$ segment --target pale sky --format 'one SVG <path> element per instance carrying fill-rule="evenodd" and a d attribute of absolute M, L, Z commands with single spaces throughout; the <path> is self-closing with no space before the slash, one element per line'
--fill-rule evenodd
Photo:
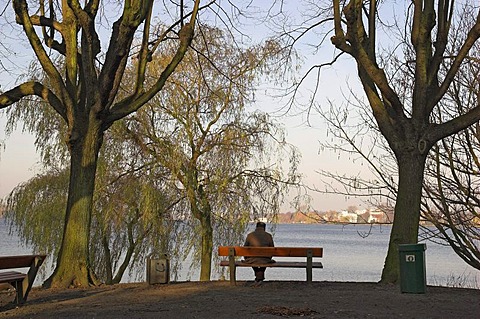
<path fill-rule="evenodd" d="M 356 175 L 361 170 L 366 168 L 349 162 L 345 157 L 338 159 L 338 155 L 324 152 L 319 153 L 319 141 L 326 138 L 326 129 L 324 124 L 314 113 L 310 119 L 313 127 L 308 127 L 305 123 L 305 115 L 278 119 L 286 126 L 288 132 L 287 141 L 298 147 L 302 155 L 300 170 L 304 177 L 305 183 L 311 186 L 320 186 L 319 176 L 315 171 L 321 168 L 344 174 Z M 0 198 L 6 197 L 15 186 L 27 180 L 40 172 L 39 158 L 35 151 L 33 136 L 21 132 L 21 125 L 6 141 L 4 131 L 6 119 L 0 115 L 0 147 L 4 141 L 4 148 L 0 149 Z M 322 72 L 320 83 L 320 88 L 316 101 L 322 104 L 327 103 L 327 98 L 335 103 L 342 104 L 349 89 L 355 88 L 360 92 L 355 66 L 350 58 L 346 58 L 332 68 Z M 349 205 L 360 205 L 361 201 L 353 198 L 347 199 L 342 196 L 326 195 L 311 193 L 313 200 L 311 206 L 316 209 L 322 211 L 333 209 L 338 210 L 346 209 Z M 330 50 L 321 56 L 317 55 L 308 59 L 304 69 L 309 67 L 311 63 L 324 63 L 326 58 L 332 55 L 333 46 L 327 42 L 326 48 Z M 0 89 L 5 90 L 12 88 L 15 81 L 13 77 L 0 70 Z M 254 108 L 271 111 L 278 107 L 278 101 L 271 101 L 270 106 L 266 101 L 257 103 Z M 312 89 L 315 77 L 311 77 L 302 88 L 304 95 L 308 95 L 308 91 Z M 291 210 L 287 203 L 283 208 L 283 212 Z M 28 68 L 28 62 L 23 67 Z M 345 86 L 347 81 L 350 87 Z"/>

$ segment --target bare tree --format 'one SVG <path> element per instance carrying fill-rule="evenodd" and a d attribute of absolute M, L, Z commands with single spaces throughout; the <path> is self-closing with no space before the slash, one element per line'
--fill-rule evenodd
<path fill-rule="evenodd" d="M 479 268 L 478 221 L 477 177 L 478 173 L 478 123 L 452 135 L 446 136 L 432 147 L 426 158 L 420 212 L 420 218 L 435 225 L 435 229 L 425 227 L 422 235 L 444 244 L 448 243 L 460 257 L 473 267 Z M 345 177 L 331 172 L 321 171 L 322 176 L 332 181 L 327 192 L 342 192 L 351 196 L 362 196 L 393 206 L 401 190 L 397 179 L 401 173 L 397 168 L 398 157 L 388 140 L 374 124 L 376 119 L 368 111 L 368 105 L 362 104 L 361 99 L 356 99 L 357 105 L 352 102 L 341 111 L 332 106 L 330 114 L 323 113 L 329 125 L 329 131 L 340 143 L 330 144 L 324 142 L 323 147 L 340 152 L 347 152 L 353 157 L 366 162 L 374 177 L 369 179 L 364 176 Z M 474 116 L 472 112 L 478 108 L 479 84 L 478 52 L 480 43 L 476 41 L 472 46 L 470 54 L 466 56 L 444 95 L 430 113 L 430 121 L 440 126 L 455 119 Z M 475 21 L 471 15 L 474 11 L 467 10 L 474 8 L 465 7 L 461 20 L 451 25 L 452 33 L 444 53 L 445 57 L 455 57 L 464 44 L 464 39 L 468 37 L 469 26 Z M 398 71 L 394 81 L 397 91 L 412 92 L 412 86 L 406 85 L 413 73 L 399 60 L 393 60 L 389 67 Z M 355 120 L 347 121 L 348 114 L 360 114 Z"/>
<path fill-rule="evenodd" d="M 360 0 L 349 1 L 342 7 L 340 1 L 334 0 L 334 16 L 335 34 L 332 38 L 332 42 L 338 49 L 354 58 L 358 68 L 358 73 L 375 119 L 380 131 L 395 155 L 398 167 L 398 190 L 396 200 L 394 221 L 381 281 L 385 283 L 397 283 L 399 272 L 398 244 L 417 243 L 424 171 L 426 158 L 430 149 L 436 142 L 473 124 L 480 119 L 480 109 L 479 105 L 454 118 L 446 118 L 441 121 L 432 121 L 432 112 L 435 112 L 469 52 L 480 36 L 480 11 L 471 3 L 465 3 L 463 18 L 469 21 L 466 36 L 459 40 L 458 50 L 447 59 L 445 55 L 449 42 L 449 34 L 455 14 L 454 2 L 440 1 L 435 5 L 434 1 L 413 1 L 409 9 L 406 22 L 406 30 L 409 29 L 410 43 L 406 33 L 403 41 L 405 61 L 404 67 L 411 73 L 407 90 L 399 91 L 395 82 L 395 73 L 387 74 L 389 64 L 377 54 L 377 32 L 379 28 L 379 3 L 375 1 L 364 2 Z"/>
<path fill-rule="evenodd" d="M 329 38 L 339 53 L 329 62 L 312 66 L 309 70 L 309 74 L 337 61 L 338 57 L 347 55 L 354 59 L 357 67 L 357 73 L 368 101 L 370 115 L 387 143 L 389 150 L 395 157 L 397 168 L 398 186 L 395 198 L 395 215 L 381 282 L 397 283 L 399 274 L 398 244 L 417 243 L 425 164 L 430 149 L 441 139 L 456 133 L 477 122 L 480 118 L 480 108 L 478 104 L 454 117 L 432 117 L 438 112 L 442 113 L 441 104 L 449 88 L 480 37 L 480 11 L 475 1 L 468 1 L 458 4 L 452 1 L 417 0 L 398 3 L 383 1 L 350 0 L 346 1 L 334 0 L 330 2 L 307 2 L 309 11 L 304 14 L 305 21 L 292 32 L 286 33 L 290 45 L 295 44 L 313 34 L 318 38 L 308 38 L 315 49 L 322 49 L 325 39 Z M 461 21 L 465 31 L 453 38 L 452 26 Z M 321 88 L 317 79 L 317 91 Z M 306 82 L 307 75 L 301 81 Z M 313 98 L 310 105 L 315 105 Z M 333 28 L 329 23 L 333 21 Z"/>

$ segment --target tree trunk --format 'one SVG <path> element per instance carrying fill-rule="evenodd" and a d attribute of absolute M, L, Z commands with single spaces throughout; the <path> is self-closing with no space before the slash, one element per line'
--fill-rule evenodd
<path fill-rule="evenodd" d="M 100 127 L 100 122 L 90 120 L 90 125 L 83 125 L 89 129 L 77 134 L 72 133 L 73 136 L 77 136 L 77 140 L 72 139 L 70 146 L 71 159 L 70 174 L 70 180 L 67 204 L 63 237 L 55 270 L 43 285 L 47 287 L 56 287 L 60 288 L 77 287 L 86 287 L 95 281 L 90 272 L 89 257 L 89 242 L 92 207 L 98 154 L 103 138 L 103 134 Z M 82 128 L 81 123 L 77 127 Z"/>
<path fill-rule="evenodd" d="M 201 221 L 202 235 L 201 263 L 200 281 L 210 281 L 211 273 L 211 268 L 213 248 L 213 229 L 211 224 L 210 211 L 208 214 L 204 215 Z"/>
<path fill-rule="evenodd" d="M 112 284 L 118 284 L 121 280 L 130 263 L 132 257 L 138 244 L 142 242 L 145 236 L 141 236 L 135 241 L 134 234 L 134 221 L 130 221 L 127 226 L 128 244 L 124 259 L 119 268 L 111 283 Z"/>
<path fill-rule="evenodd" d="M 109 246 L 109 235 L 108 237 L 109 231 L 107 234 L 103 233 L 102 236 L 102 243 L 104 251 L 105 257 L 104 256 L 105 264 L 106 282 L 105 282 L 107 285 L 112 284 L 113 278 L 113 268 L 111 256 L 111 252 Z"/>
<path fill-rule="evenodd" d="M 426 156 L 417 152 L 403 153 L 397 157 L 399 176 L 397 198 L 395 208 L 394 220 L 390 237 L 388 250 L 380 282 L 395 284 L 399 281 L 399 261 L 398 244 L 416 244 L 418 241 L 418 235 L 422 189 Z"/>
<path fill-rule="evenodd" d="M 200 223 L 201 230 L 201 253 L 200 260 L 201 264 L 200 275 L 200 281 L 210 281 L 213 246 L 213 229 L 211 219 L 212 210 L 207 197 L 202 186 L 201 185 L 196 188 L 191 186 L 199 185 L 196 179 L 197 173 L 195 169 L 191 169 L 187 180 L 191 181 L 187 184 L 187 196 L 189 200 L 192 214 Z"/>

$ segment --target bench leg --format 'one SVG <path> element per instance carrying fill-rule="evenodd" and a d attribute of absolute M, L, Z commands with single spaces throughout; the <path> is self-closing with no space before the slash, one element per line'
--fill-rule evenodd
<path fill-rule="evenodd" d="M 236 268 L 234 264 L 232 268 L 232 266 L 230 266 L 230 281 L 231 285 L 236 285 Z"/>
<path fill-rule="evenodd" d="M 26 302 L 28 295 L 30 291 L 33 286 L 39 267 L 43 262 L 43 260 L 39 257 L 35 257 L 35 258 L 31 265 L 26 277 L 24 279 L 20 286 L 22 286 L 21 291 L 21 300 L 20 304 Z M 18 289 L 17 292 L 19 291 Z"/>
<path fill-rule="evenodd" d="M 236 285 L 236 273 L 235 256 L 234 258 L 235 253 L 233 248 L 230 248 L 229 257 L 229 261 L 230 279 L 230 284 L 232 285 Z"/>
<path fill-rule="evenodd" d="M 312 273 L 313 263 L 313 254 L 311 250 L 307 250 L 307 259 L 306 276 L 307 282 L 310 283 L 312 282 L 312 277 L 313 277 Z"/>
<path fill-rule="evenodd" d="M 17 281 L 19 280 L 15 281 L 13 285 L 15 288 L 16 292 L 16 296 L 14 302 L 16 305 L 23 304 L 25 301 L 24 286 L 23 281 L 25 280 Z"/>
<path fill-rule="evenodd" d="M 28 295 L 30 291 L 33 286 L 39 267 L 43 261 L 40 257 L 35 257 L 35 258 L 30 266 L 29 270 L 25 278 L 21 281 L 15 281 L 16 296 L 15 300 L 16 304 L 22 304 L 26 302 Z"/>

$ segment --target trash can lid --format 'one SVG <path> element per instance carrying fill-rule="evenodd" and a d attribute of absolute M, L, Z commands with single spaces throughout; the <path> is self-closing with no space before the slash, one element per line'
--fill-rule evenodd
<path fill-rule="evenodd" d="M 424 243 L 421 243 L 417 244 L 399 244 L 398 247 L 399 251 L 422 251 L 426 250 L 426 244 Z"/>

